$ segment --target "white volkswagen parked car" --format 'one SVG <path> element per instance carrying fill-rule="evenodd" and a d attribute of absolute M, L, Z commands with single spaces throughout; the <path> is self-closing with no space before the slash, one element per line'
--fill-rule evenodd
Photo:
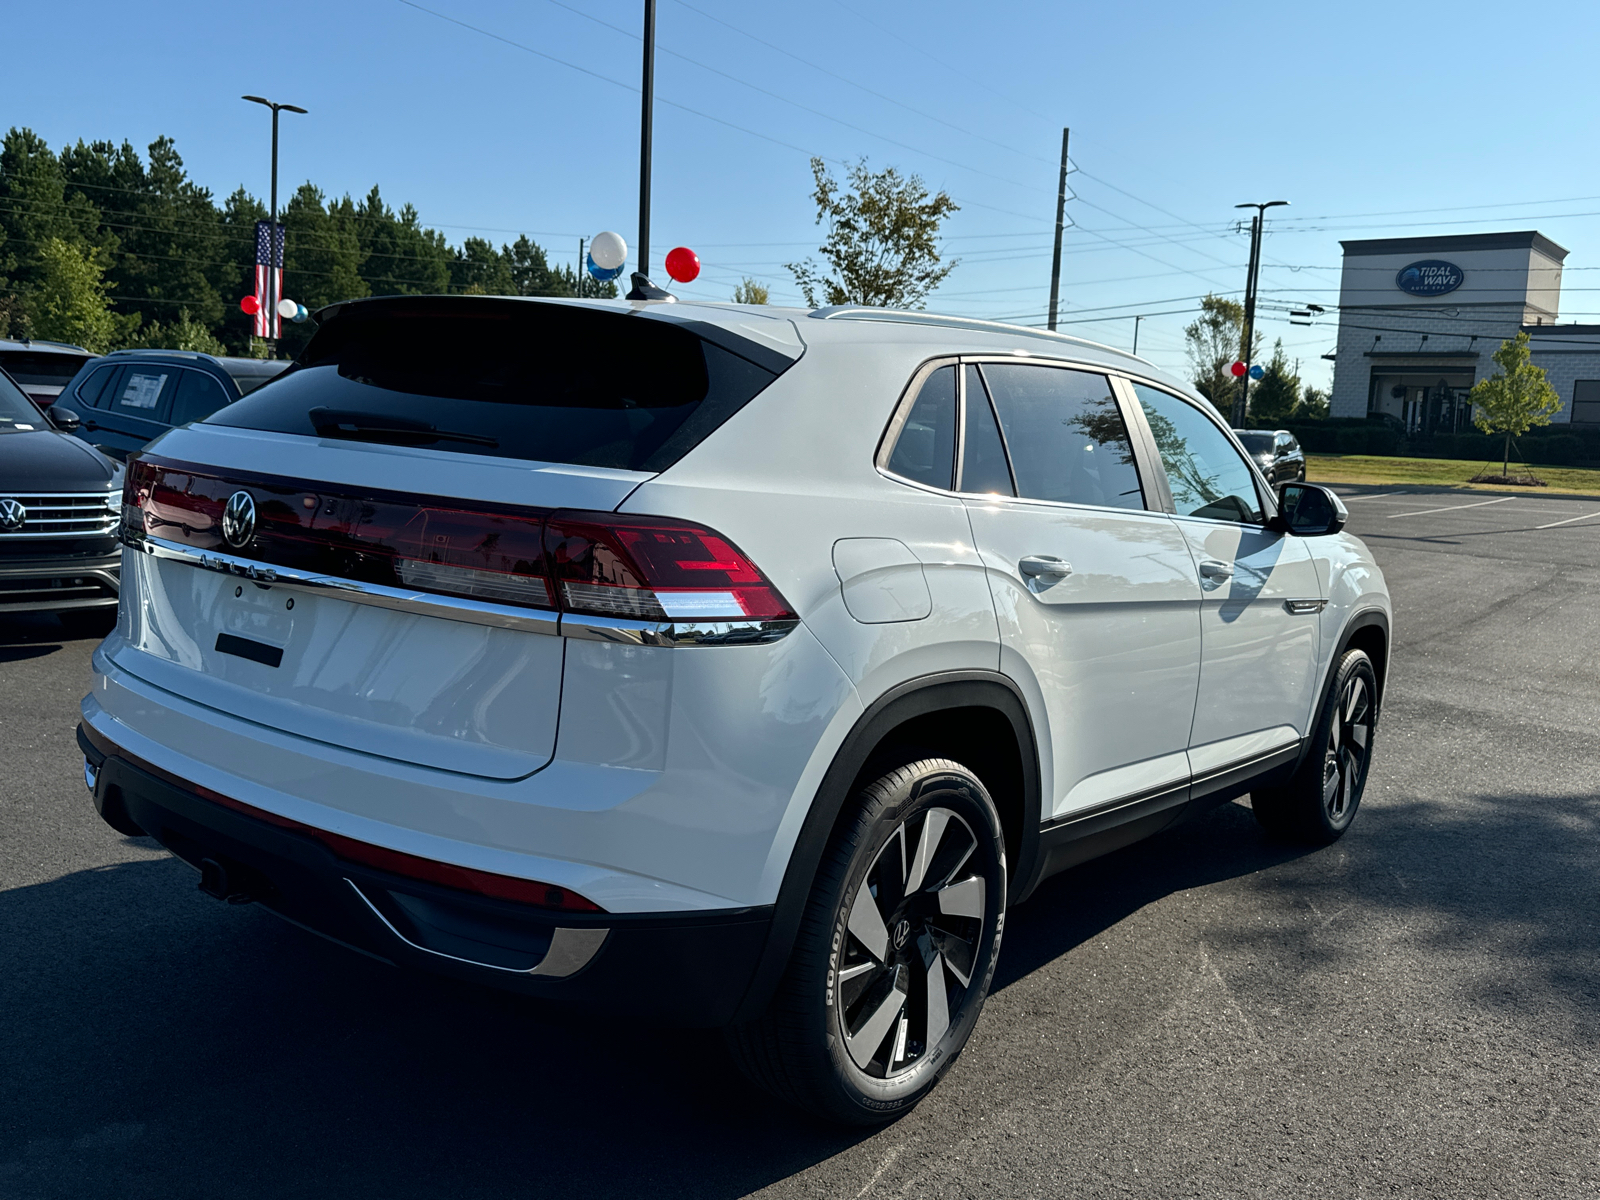
<path fill-rule="evenodd" d="M 147 833 L 200 871 L 200 888 L 229 902 L 255 901 L 299 925 L 381 958 L 585 1007 L 726 1028 L 742 1066 L 779 1095 L 844 1122 L 891 1119 L 927 1093 L 966 1044 L 993 976 L 1006 912 L 1051 874 L 1246 792 L 1268 831 L 1326 843 L 1348 828 L 1362 797 L 1388 662 L 1390 608 L 1384 580 L 1332 492 L 1296 483 L 1274 496 L 1228 429 L 1194 392 L 1136 357 L 1069 337 L 980 322 L 856 308 L 805 311 L 695 304 L 388 297 L 333 306 L 291 371 L 207 419 L 161 436 L 127 470 L 120 623 L 98 651 L 80 733 L 86 780 L 107 823 L 126 834 Z"/>

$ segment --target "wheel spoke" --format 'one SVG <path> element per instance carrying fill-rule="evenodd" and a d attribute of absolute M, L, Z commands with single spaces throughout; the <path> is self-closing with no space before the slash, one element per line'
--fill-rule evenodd
<path fill-rule="evenodd" d="M 924 1041 L 925 1053 L 931 1053 L 939 1043 L 949 1027 L 948 997 L 942 956 L 936 954 L 927 969 L 927 998 L 926 1029 Z"/>
<path fill-rule="evenodd" d="M 942 888 L 937 893 L 940 912 L 945 915 L 982 919 L 985 885 L 981 877 L 974 876 Z"/>
<path fill-rule="evenodd" d="M 1370 726 L 1365 724 L 1356 724 L 1351 726 L 1349 733 L 1350 738 L 1359 748 L 1363 755 L 1366 751 L 1370 735 Z"/>
<path fill-rule="evenodd" d="M 1332 752 L 1337 753 L 1341 747 L 1341 742 L 1343 723 L 1342 714 L 1336 710 L 1330 726 L 1330 748 Z"/>
<path fill-rule="evenodd" d="M 887 961 L 889 934 L 876 901 L 865 881 L 858 891 L 850 911 L 847 923 L 849 931 L 879 964 Z"/>
<path fill-rule="evenodd" d="M 905 1006 L 906 994 L 898 989 L 891 989 L 879 1006 L 870 1014 L 854 1033 L 847 1034 L 845 1039 L 847 1051 L 859 1068 L 866 1070 Z"/>
<path fill-rule="evenodd" d="M 922 885 L 928 868 L 941 841 L 952 814 L 948 809 L 930 809 L 926 816 L 916 851 L 909 868 L 905 890 L 907 894 L 915 893 Z"/>
<path fill-rule="evenodd" d="M 1347 724 L 1353 723 L 1358 707 L 1364 707 L 1366 691 L 1364 681 L 1359 678 L 1353 680 L 1348 691 L 1344 714 Z"/>

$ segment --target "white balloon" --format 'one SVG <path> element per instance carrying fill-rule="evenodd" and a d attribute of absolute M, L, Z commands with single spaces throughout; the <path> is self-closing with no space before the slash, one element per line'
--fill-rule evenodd
<path fill-rule="evenodd" d="M 607 231 L 596 235 L 588 251 L 597 266 L 608 271 L 617 269 L 623 266 L 627 258 L 627 246 L 623 238 L 615 232 Z"/>
<path fill-rule="evenodd" d="M 299 312 L 299 303 L 290 299 L 284 298 L 279 301 L 276 307 L 279 317 L 286 319 L 291 319 Z"/>

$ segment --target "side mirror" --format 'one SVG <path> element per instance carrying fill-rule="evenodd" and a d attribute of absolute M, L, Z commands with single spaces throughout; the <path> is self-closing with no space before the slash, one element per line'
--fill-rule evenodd
<path fill-rule="evenodd" d="M 71 433 L 80 429 L 82 424 L 80 417 L 74 411 L 55 405 L 46 410 L 46 414 L 56 429 L 64 432 Z"/>
<path fill-rule="evenodd" d="M 1306 483 L 1288 483 L 1279 490 L 1279 513 L 1272 524 L 1277 531 L 1303 537 L 1327 536 L 1340 532 L 1348 520 L 1348 511 L 1336 493 L 1323 486 Z"/>

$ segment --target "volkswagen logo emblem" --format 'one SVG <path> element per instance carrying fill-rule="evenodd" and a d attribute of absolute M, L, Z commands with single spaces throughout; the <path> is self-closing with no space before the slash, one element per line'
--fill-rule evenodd
<path fill-rule="evenodd" d="M 253 499 L 247 491 L 239 490 L 229 497 L 224 508 L 222 518 L 222 530 L 225 541 L 234 548 L 241 548 L 247 545 L 255 535 L 256 513 Z"/>
<path fill-rule="evenodd" d="M 893 944 L 896 950 L 903 949 L 910 935 L 911 927 L 908 920 L 902 919 L 897 924 L 893 932 Z"/>
<path fill-rule="evenodd" d="M 25 506 L 16 499 L 8 497 L 0 500 L 0 530 L 13 531 L 20 529 L 25 523 L 27 514 Z"/>

